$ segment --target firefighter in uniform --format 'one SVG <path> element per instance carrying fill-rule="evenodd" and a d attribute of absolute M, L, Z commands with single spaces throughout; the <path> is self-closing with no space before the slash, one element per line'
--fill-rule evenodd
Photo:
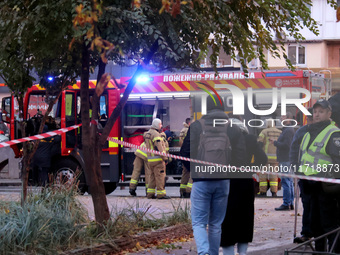
<path fill-rule="evenodd" d="M 148 184 L 148 179 L 150 170 L 147 161 L 147 154 L 146 152 L 139 149 L 137 149 L 135 153 L 135 159 L 133 163 L 134 168 L 132 174 L 129 187 L 129 191 L 130 195 L 135 196 L 137 195 L 136 190 L 143 166 L 144 166 L 145 176 L 145 187 L 147 190 Z M 142 147 L 146 147 L 144 141 L 140 146 Z M 146 133 L 145 131 L 144 136 L 144 138 Z"/>
<path fill-rule="evenodd" d="M 147 152 L 149 168 L 150 168 L 149 183 L 147 191 L 147 198 L 169 199 L 170 197 L 166 196 L 165 184 L 166 170 L 166 165 L 169 159 L 165 156 L 161 156 L 153 153 Z M 150 130 L 145 134 L 145 144 L 148 149 L 155 150 L 166 154 L 166 147 L 163 139 L 159 133 L 162 127 L 162 123 L 160 119 L 155 118 L 152 123 Z M 155 195 L 157 187 L 157 197 Z"/>
<path fill-rule="evenodd" d="M 319 99 L 313 106 L 313 123 L 308 127 L 308 131 L 303 138 L 300 146 L 301 162 L 299 171 L 308 176 L 318 175 L 318 177 L 326 177 L 339 178 L 340 158 L 340 131 L 331 120 L 332 109 L 330 103 L 324 99 Z M 340 226 L 340 190 L 339 185 L 331 184 L 308 180 L 303 180 L 304 192 L 311 195 L 311 209 L 310 213 L 311 221 L 311 230 L 314 237 L 320 236 L 337 228 Z M 315 242 L 315 249 L 318 251 L 327 251 L 324 238 Z M 335 243 L 336 233 L 327 236 L 329 248 Z M 333 252 L 337 254 L 340 253 L 340 237 L 337 241 Z"/>
<path fill-rule="evenodd" d="M 191 191 L 193 182 L 191 178 L 190 177 L 190 171 L 187 170 L 183 164 L 182 165 L 182 173 L 180 187 L 180 197 L 183 198 L 189 198 L 190 196 Z M 188 117 L 184 123 L 183 121 L 183 128 L 180 132 L 179 142 L 180 148 L 182 145 L 185 137 L 186 137 L 190 124 L 191 119 L 189 118 Z"/>
<path fill-rule="evenodd" d="M 258 141 L 261 145 L 268 158 L 267 167 L 268 170 L 278 168 L 278 165 L 276 153 L 276 147 L 270 141 L 271 139 L 276 141 L 282 132 L 282 131 L 275 127 L 275 120 L 271 119 L 267 119 L 267 127 L 259 134 Z M 268 182 L 268 174 L 263 173 L 259 173 L 259 182 L 260 196 L 266 196 L 267 192 Z M 270 189 L 273 197 L 277 197 L 278 185 L 278 177 L 275 175 L 270 175 L 269 178 Z"/>
<path fill-rule="evenodd" d="M 179 141 L 179 146 L 181 147 L 183 143 L 185 137 L 186 137 L 190 124 L 191 119 L 189 118 L 188 117 L 184 123 L 183 121 L 183 126 L 184 126 L 180 132 Z"/>

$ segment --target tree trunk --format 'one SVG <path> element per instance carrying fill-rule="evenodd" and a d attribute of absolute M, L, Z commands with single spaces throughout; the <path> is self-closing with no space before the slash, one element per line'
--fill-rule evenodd
<path fill-rule="evenodd" d="M 83 152 L 85 164 L 85 175 L 91 194 L 94 207 L 95 216 L 97 223 L 103 224 L 110 219 L 110 215 L 107 203 L 104 186 L 102 180 L 101 166 L 100 164 L 102 148 L 116 120 L 120 115 L 123 108 L 136 82 L 136 79 L 143 69 L 142 65 L 140 65 L 128 85 L 121 100 L 112 113 L 105 127 L 101 136 L 98 136 L 97 127 L 99 100 L 100 96 L 95 94 L 92 99 L 92 120 L 90 123 L 89 108 L 89 55 L 88 48 L 83 44 L 82 62 L 81 85 L 81 101 L 82 131 Z M 156 40 L 152 46 L 149 53 L 144 62 L 145 67 L 147 65 L 158 48 L 158 41 Z M 97 85 L 105 69 L 105 65 L 101 63 L 97 81 Z"/>
<path fill-rule="evenodd" d="M 21 206 L 24 206 L 27 196 L 27 194 L 28 180 L 30 167 L 29 166 L 29 156 L 30 158 L 28 147 L 28 142 L 25 142 L 23 145 L 23 155 L 24 155 L 21 162 L 21 175 L 22 187 Z M 24 126 L 23 122 L 22 124 L 21 122 L 21 126 Z"/>
<path fill-rule="evenodd" d="M 83 152 L 85 164 L 85 175 L 91 194 L 94 207 L 95 216 L 96 220 L 99 224 L 103 224 L 110 219 L 110 215 L 106 198 L 104 185 L 102 181 L 101 168 L 100 162 L 101 158 L 101 148 L 99 145 L 99 141 L 97 131 L 97 126 L 93 122 L 90 126 L 89 105 L 89 54 L 87 46 L 83 43 L 82 60 L 81 87 L 81 104 L 82 128 L 83 135 L 82 133 Z M 99 114 L 93 111 L 93 114 Z"/>

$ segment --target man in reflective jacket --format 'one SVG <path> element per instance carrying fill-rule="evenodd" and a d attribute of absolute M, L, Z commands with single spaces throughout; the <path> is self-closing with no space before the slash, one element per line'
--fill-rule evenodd
<path fill-rule="evenodd" d="M 308 127 L 308 131 L 304 137 L 300 145 L 301 159 L 301 165 L 299 171 L 308 176 L 312 176 L 316 175 L 321 177 L 325 177 L 329 176 L 339 178 L 340 152 L 340 131 L 331 120 L 332 109 L 330 103 L 324 99 L 320 99 L 313 105 L 313 123 Z M 311 223 L 312 221 L 311 230 L 314 237 L 322 235 L 339 227 L 340 223 L 339 194 L 333 194 L 327 191 L 325 183 L 314 181 L 308 181 L 304 180 L 304 192 L 311 194 Z M 315 247 L 317 251 L 327 251 L 324 238 L 315 242 Z M 328 235 L 328 244 L 330 248 L 335 241 L 336 233 Z M 340 252 L 339 240 L 338 240 L 333 252 Z"/>

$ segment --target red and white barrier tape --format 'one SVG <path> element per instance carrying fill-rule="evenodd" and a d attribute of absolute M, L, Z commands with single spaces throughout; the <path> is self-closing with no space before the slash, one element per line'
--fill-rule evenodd
<path fill-rule="evenodd" d="M 144 151 L 156 154 L 162 156 L 170 157 L 176 159 L 183 160 L 191 162 L 199 163 L 207 165 L 210 165 L 222 167 L 229 167 L 231 166 L 226 166 L 210 162 L 203 161 L 195 159 L 188 158 L 171 154 L 163 153 L 143 147 L 133 144 L 115 139 L 111 137 L 107 137 L 109 141 L 114 142 L 125 147 L 135 148 Z M 269 172 L 264 172 L 264 173 L 272 175 L 278 175 L 282 177 L 300 179 L 317 181 L 333 183 L 338 184 L 340 184 L 340 179 L 333 179 L 321 177 L 315 177 L 302 175 L 290 174 L 283 173 Z M 262 171 L 249 170 L 248 172 L 258 173 L 262 173 Z M 235 169 L 239 169 L 241 168 L 237 168 Z"/>
<path fill-rule="evenodd" d="M 79 125 L 75 125 L 57 130 L 36 135 L 9 141 L 0 143 L 0 148 L 9 146 L 25 142 L 30 141 L 42 139 L 53 136 L 62 134 L 75 129 L 81 126 L 83 124 L 77 124 Z"/>
<path fill-rule="evenodd" d="M 170 157 L 176 159 L 192 162 L 221 167 L 231 167 L 227 166 L 218 164 L 184 157 L 171 154 L 163 153 L 133 144 L 118 140 L 108 136 L 107 140 L 108 140 L 121 145 L 125 147 L 133 148 L 163 156 Z M 9 141 L 0 143 L 0 148 L 9 146 L 17 144 L 24 142 L 36 140 L 54 136 L 62 134 L 75 129 L 79 128 L 82 124 L 77 124 L 79 125 L 75 125 L 57 130 L 36 135 Z M 279 175 L 283 177 L 300 179 L 318 181 L 340 184 L 340 179 L 333 179 L 321 177 L 310 176 L 300 175 L 281 173 L 269 172 L 265 172 L 266 174 L 275 175 Z M 248 172 L 262 173 L 262 171 L 249 170 Z M 241 169 L 239 168 L 233 168 L 236 169 Z"/>

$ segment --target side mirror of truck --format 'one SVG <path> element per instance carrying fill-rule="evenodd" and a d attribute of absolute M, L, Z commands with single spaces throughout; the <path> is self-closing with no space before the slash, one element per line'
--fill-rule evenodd
<path fill-rule="evenodd" d="M 11 101 L 11 97 L 4 97 L 2 100 L 2 110 L 1 119 L 3 122 L 10 123 L 11 113 L 12 102 Z"/>

